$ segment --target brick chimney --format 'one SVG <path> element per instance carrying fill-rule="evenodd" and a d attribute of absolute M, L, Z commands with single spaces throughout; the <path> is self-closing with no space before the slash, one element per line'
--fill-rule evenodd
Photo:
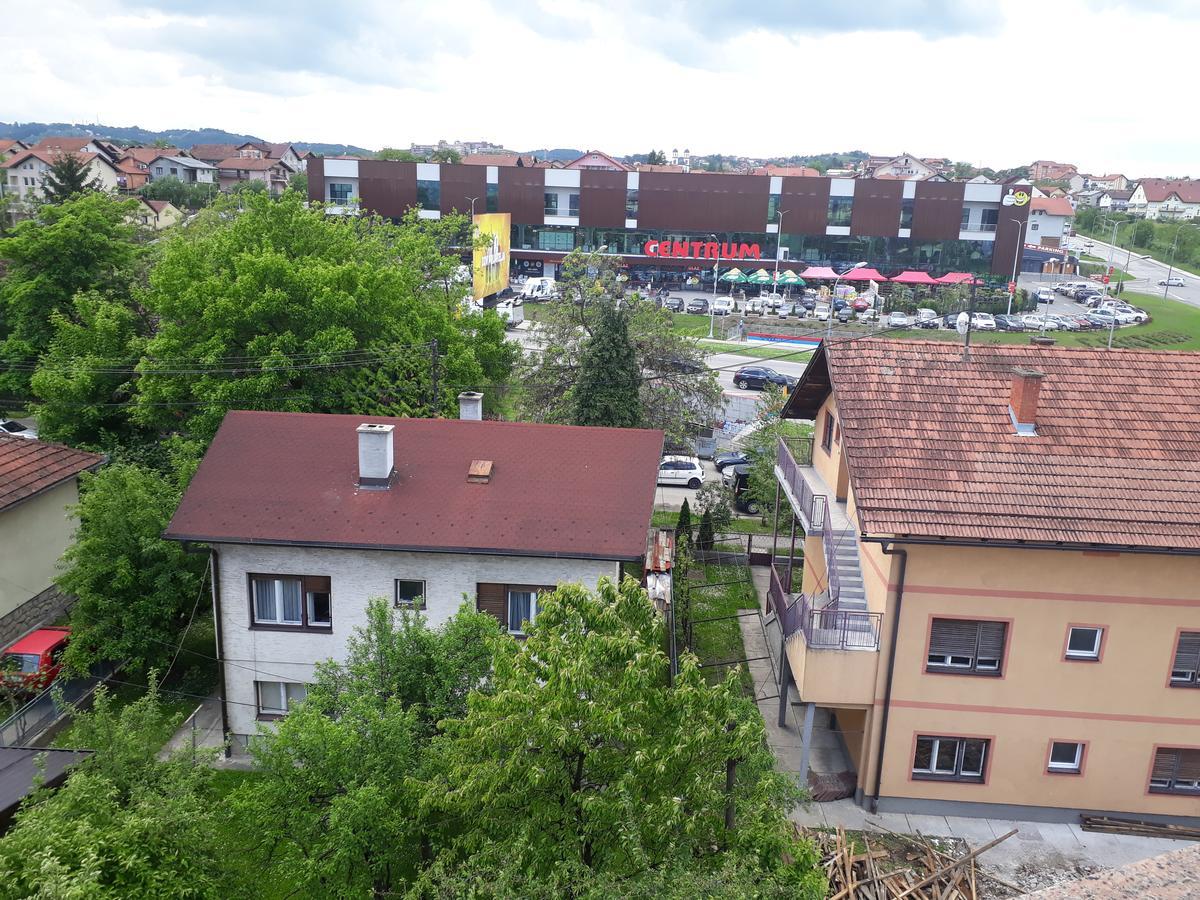
<path fill-rule="evenodd" d="M 1009 412 L 1018 434 L 1025 435 L 1035 435 L 1039 397 L 1044 373 L 1036 370 L 1018 367 L 1013 370 L 1011 387 Z"/>
<path fill-rule="evenodd" d="M 458 395 L 459 409 L 459 419 L 464 420 L 482 420 L 482 408 L 483 394 L 478 392 L 464 391 Z"/>
<path fill-rule="evenodd" d="M 394 459 L 393 438 L 394 424 L 361 424 L 356 429 L 358 437 L 358 465 L 359 471 L 358 484 L 360 488 L 371 490 L 387 490 L 392 476 Z"/>

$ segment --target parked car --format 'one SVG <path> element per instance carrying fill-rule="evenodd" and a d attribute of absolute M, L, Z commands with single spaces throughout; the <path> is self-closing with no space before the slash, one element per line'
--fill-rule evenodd
<path fill-rule="evenodd" d="M 980 330 L 982 331 L 989 330 L 993 331 L 998 329 L 994 318 L 990 313 L 973 313 L 971 326 L 973 330 Z"/>
<path fill-rule="evenodd" d="M 70 638 L 70 630 L 66 628 L 47 627 L 38 629 L 24 636 L 6 648 L 0 655 L 0 675 L 8 688 L 23 692 L 39 693 L 49 687 L 62 670 L 61 660 Z"/>
<path fill-rule="evenodd" d="M 903 311 L 892 311 L 888 317 L 888 326 L 897 328 L 909 326 L 909 318 Z"/>
<path fill-rule="evenodd" d="M 1095 310 L 1088 315 L 1089 320 L 1101 327 L 1105 328 L 1109 328 L 1118 323 L 1116 318 L 1112 312 L 1107 310 Z"/>
<path fill-rule="evenodd" d="M 916 315 L 915 320 L 918 324 L 930 320 L 935 320 L 939 317 L 935 310 L 928 308 L 918 308 L 916 311 Z"/>
<path fill-rule="evenodd" d="M 857 298 L 852 304 L 854 311 L 861 312 L 871 308 L 871 303 L 863 298 Z"/>
<path fill-rule="evenodd" d="M 657 483 L 664 485 L 684 486 L 694 489 L 699 488 L 705 480 L 706 473 L 699 459 L 694 456 L 672 455 L 662 458 L 658 472 Z"/>
<path fill-rule="evenodd" d="M 717 298 L 711 302 L 711 310 L 714 316 L 725 316 L 731 314 L 734 310 L 734 304 L 732 300 L 728 298 Z"/>
<path fill-rule="evenodd" d="M 682 297 L 672 296 L 666 298 L 663 302 L 663 307 L 673 312 L 682 312 L 684 309 L 684 301 Z"/>
<path fill-rule="evenodd" d="M 950 329 L 955 329 L 957 326 L 957 321 L 958 313 L 949 313 L 941 317 L 941 322 L 943 328 Z"/>
<path fill-rule="evenodd" d="M 849 301 L 839 297 L 832 300 L 832 305 L 835 312 L 849 306 Z"/>
<path fill-rule="evenodd" d="M 1059 330 L 1076 331 L 1081 327 L 1073 317 L 1050 314 L 1046 316 L 1046 320 L 1055 322 Z"/>
<path fill-rule="evenodd" d="M 692 314 L 708 314 L 709 310 L 709 301 L 702 298 L 694 298 L 686 301 L 686 312 Z"/>
<path fill-rule="evenodd" d="M 995 316 L 995 324 L 997 330 L 1015 332 L 1024 331 L 1025 327 L 1021 317 L 1016 315 L 1000 314 Z"/>
<path fill-rule="evenodd" d="M 1058 324 L 1047 321 L 1046 317 L 1034 314 L 1022 315 L 1022 321 L 1026 329 L 1031 331 L 1058 330 Z"/>
<path fill-rule="evenodd" d="M 743 390 L 750 389 L 763 390 L 770 384 L 782 386 L 789 389 L 796 384 L 797 379 L 793 377 L 784 375 L 766 367 L 756 366 L 747 366 L 739 369 L 735 372 L 733 381 L 736 387 Z"/>
<path fill-rule="evenodd" d="M 1160 279 L 1157 284 L 1160 286 L 1169 286 L 1182 287 L 1186 285 L 1183 277 L 1173 276 L 1172 277 Z"/>
<path fill-rule="evenodd" d="M 861 322 L 878 322 L 880 318 L 878 310 L 873 308 L 869 308 L 857 313 L 856 316 L 857 320 Z"/>
<path fill-rule="evenodd" d="M 813 311 L 815 318 L 821 321 L 825 321 L 829 319 L 831 312 L 829 303 L 819 302 L 815 304 Z"/>
<path fill-rule="evenodd" d="M 733 493 L 735 510 L 750 515 L 758 515 L 762 512 L 759 502 L 748 494 L 750 466 L 746 465 L 737 465 L 726 470 L 724 483 L 731 488 Z"/>
<path fill-rule="evenodd" d="M 780 318 L 786 318 L 797 313 L 797 307 L 790 301 L 780 301 L 776 315 Z"/>
<path fill-rule="evenodd" d="M 1054 302 L 1054 292 L 1047 288 L 1042 288 L 1037 291 L 1035 296 L 1038 303 L 1043 303 L 1050 304 Z"/>
<path fill-rule="evenodd" d="M 15 420 L 0 417 L 0 434 L 4 434 L 20 438 L 32 440 L 37 439 L 38 435 L 36 429 L 26 426 Z"/>
<path fill-rule="evenodd" d="M 942 321 L 940 317 L 935 316 L 934 318 L 920 319 L 914 322 L 913 325 L 918 328 L 925 329 L 934 330 L 938 329 Z"/>
<path fill-rule="evenodd" d="M 818 302 L 816 298 L 807 295 L 799 300 L 799 304 L 806 310 L 810 311 L 814 310 Z"/>
<path fill-rule="evenodd" d="M 764 310 L 764 305 L 761 298 L 751 298 L 746 301 L 744 307 L 745 314 L 761 315 Z"/>
<path fill-rule="evenodd" d="M 849 306 L 845 306 L 837 311 L 836 317 L 838 322 L 843 323 L 848 323 L 854 314 L 853 309 Z"/>
<path fill-rule="evenodd" d="M 750 463 L 750 457 L 744 451 L 731 451 L 718 454 L 713 459 L 714 465 L 718 472 L 723 472 L 727 467 L 737 465 L 745 465 Z"/>

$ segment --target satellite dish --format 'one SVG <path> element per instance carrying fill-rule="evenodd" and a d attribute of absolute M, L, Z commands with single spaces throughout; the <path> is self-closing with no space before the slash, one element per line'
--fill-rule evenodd
<path fill-rule="evenodd" d="M 969 326 L 969 313 L 965 312 L 960 312 L 956 320 L 956 328 L 959 334 L 964 336 L 967 334 Z"/>

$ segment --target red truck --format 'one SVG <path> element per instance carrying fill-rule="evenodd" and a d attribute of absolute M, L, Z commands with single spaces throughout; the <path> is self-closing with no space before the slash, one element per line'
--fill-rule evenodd
<path fill-rule="evenodd" d="M 35 630 L 21 638 L 0 653 L 0 675 L 8 688 L 37 693 L 47 689 L 62 669 L 61 659 L 70 638 L 70 630 L 66 628 L 47 627 Z"/>

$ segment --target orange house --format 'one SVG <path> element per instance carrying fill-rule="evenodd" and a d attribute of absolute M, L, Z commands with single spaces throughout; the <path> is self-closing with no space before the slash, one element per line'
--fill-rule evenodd
<path fill-rule="evenodd" d="M 820 346 L 785 406 L 783 416 L 815 423 L 811 441 L 781 442 L 777 454 L 778 497 L 796 512 L 791 539 L 804 544 L 804 572 L 772 569 L 770 605 L 780 621 L 788 682 L 805 705 L 805 747 L 811 744 L 812 709 L 829 709 L 857 773 L 856 801 L 874 810 L 1076 822 L 1080 813 L 1113 813 L 1161 822 L 1200 818 L 1200 354 L 992 345 L 971 347 L 969 362 L 957 343 L 863 339 Z"/>

